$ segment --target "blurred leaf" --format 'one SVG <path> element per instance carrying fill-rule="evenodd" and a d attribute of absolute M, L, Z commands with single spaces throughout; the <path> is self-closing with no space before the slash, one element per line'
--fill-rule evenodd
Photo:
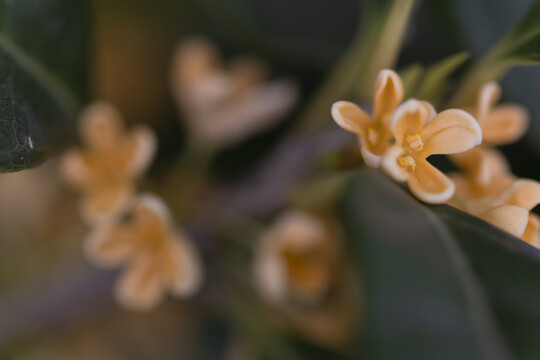
<path fill-rule="evenodd" d="M 381 1 L 368 1 L 362 15 L 362 26 L 358 30 L 357 34 L 350 48 L 333 68 L 300 117 L 299 124 L 311 130 L 316 130 L 325 125 L 330 119 L 330 108 L 335 101 L 352 98 L 355 89 L 362 101 L 371 100 L 373 87 L 377 74 L 381 69 L 394 67 L 397 56 L 401 47 L 401 43 L 415 0 L 383 0 Z"/>
<path fill-rule="evenodd" d="M 11 171 L 23 169 L 37 164 L 48 156 L 60 150 L 69 140 L 69 136 L 74 133 L 74 121 L 80 103 L 86 96 L 87 83 L 86 79 L 87 67 L 87 35 L 89 4 L 86 0 L 79 1 L 59 0 L 22 0 L 12 1 L 2 0 L 0 4 L 0 71 L 0 150 L 0 171 Z"/>
<path fill-rule="evenodd" d="M 495 314 L 505 336 L 519 359 L 540 359 L 540 343 L 537 335 L 540 331 L 540 252 L 524 242 L 508 235 L 478 219 L 467 215 L 453 208 L 446 207 L 432 207 L 433 211 L 447 226 L 452 232 L 464 250 L 476 274 L 481 281 L 484 287 Z"/>
<path fill-rule="evenodd" d="M 425 72 L 421 82 L 419 84 L 417 91 L 413 93 L 414 97 L 434 103 L 437 103 L 444 95 L 445 89 L 447 88 L 449 76 L 469 58 L 469 54 L 465 52 L 461 52 L 450 56 L 428 67 Z"/>
<path fill-rule="evenodd" d="M 520 247 L 519 241 L 486 223 L 446 206 L 428 206 L 421 204 L 385 176 L 372 170 L 362 170 L 351 183 L 344 202 L 344 223 L 365 279 L 364 295 L 366 299 L 365 314 L 367 332 L 356 342 L 363 345 L 357 349 L 359 356 L 375 359 L 512 359 L 510 351 L 490 305 L 493 292 L 506 294 L 505 283 L 498 284 L 494 281 L 484 283 L 486 276 L 474 272 L 480 257 L 489 257 L 493 254 L 487 251 L 468 253 L 474 245 L 469 245 L 466 254 L 461 247 L 465 243 L 487 243 L 496 241 L 509 247 Z M 507 254 L 501 249 L 497 259 L 491 259 L 503 270 L 507 262 L 519 262 L 515 254 Z M 537 313 L 537 309 L 530 308 L 533 304 L 537 306 L 540 302 L 540 296 L 534 301 L 520 303 L 529 306 L 519 311 Z M 457 229 L 451 228 L 454 217 L 461 226 Z M 474 268 L 469 264 L 468 256 L 475 257 Z M 484 286 L 496 287 L 485 292 Z M 509 327 L 504 333 L 512 331 Z M 510 307 L 515 304 L 505 303 Z"/>
<path fill-rule="evenodd" d="M 400 70 L 399 74 L 402 80 L 404 87 L 405 98 L 412 97 L 415 92 L 418 85 L 423 74 L 425 70 L 424 66 L 418 63 L 413 63 Z"/>
<path fill-rule="evenodd" d="M 511 30 L 482 58 L 465 74 L 464 79 L 451 102 L 451 106 L 463 106 L 472 101 L 476 95 L 479 88 L 486 82 L 499 79 L 512 67 L 518 65 L 536 65 L 540 64 L 540 16 L 540 0 L 535 0 L 519 23 Z"/>

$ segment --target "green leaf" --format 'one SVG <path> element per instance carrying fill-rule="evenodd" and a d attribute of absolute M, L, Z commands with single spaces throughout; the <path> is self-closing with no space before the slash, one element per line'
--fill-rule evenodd
<path fill-rule="evenodd" d="M 425 70 L 424 66 L 419 63 L 412 63 L 399 71 L 399 74 L 402 80 L 404 87 L 404 98 L 408 98 L 413 97 L 420 81 Z"/>
<path fill-rule="evenodd" d="M 72 1 L 68 0 L 20 0 L 14 1 L 0 0 L 0 171 L 11 171 L 20 170 L 37 164 L 47 157 L 57 152 L 67 144 L 74 133 L 76 115 L 81 103 L 87 95 L 87 46 L 89 3 L 85 0 Z"/>
<path fill-rule="evenodd" d="M 363 277 L 364 286 L 366 334 L 359 334 L 357 356 L 372 359 L 512 359 L 511 350 L 495 315 L 489 296 L 492 292 L 485 290 L 484 286 L 500 286 L 499 291 L 504 292 L 503 285 L 483 283 L 484 277 L 477 274 L 462 246 L 462 242 L 474 242 L 485 229 L 497 234 L 501 242 L 513 244 L 521 242 L 484 222 L 474 220 L 477 232 L 466 232 L 459 240 L 450 228 L 448 219 L 442 220 L 439 215 L 448 213 L 450 217 L 463 217 L 462 221 L 466 222 L 473 218 L 446 206 L 427 206 L 420 203 L 387 177 L 373 170 L 362 170 L 351 183 L 344 201 L 344 225 Z M 498 265 L 504 267 L 506 254 L 502 253 Z M 474 256 L 490 256 L 489 252 L 482 252 Z M 540 303 L 540 296 L 535 303 Z"/>
<path fill-rule="evenodd" d="M 486 82 L 500 79 L 509 70 L 514 66 L 519 65 L 536 65 L 540 64 L 540 16 L 540 0 L 535 0 L 530 7 L 525 15 L 515 27 L 511 30 L 484 56 L 473 66 L 469 70 L 465 75 L 461 84 L 450 103 L 451 106 L 463 106 L 472 102 L 481 86 Z"/>
<path fill-rule="evenodd" d="M 540 330 L 540 251 L 520 240 L 512 237 L 478 219 L 463 213 L 453 208 L 446 207 L 431 207 L 434 212 L 447 226 L 452 232 L 464 250 L 475 272 L 485 288 L 490 302 L 504 334 L 515 353 L 518 359 L 540 359 L 540 344 L 538 337 Z"/>
<path fill-rule="evenodd" d="M 445 95 L 445 91 L 447 88 L 449 76 L 469 58 L 469 54 L 465 52 L 461 52 L 450 56 L 428 67 L 416 91 L 413 96 L 420 99 L 436 103 Z"/>

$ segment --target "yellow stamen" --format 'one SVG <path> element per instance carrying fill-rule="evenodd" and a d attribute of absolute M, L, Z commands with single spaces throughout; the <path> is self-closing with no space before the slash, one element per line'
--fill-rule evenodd
<path fill-rule="evenodd" d="M 414 159 L 410 156 L 403 156 L 398 158 L 398 162 L 400 166 L 405 167 L 406 167 L 409 172 L 410 172 L 414 171 L 416 167 L 416 163 Z"/>
<path fill-rule="evenodd" d="M 412 150 L 416 151 L 420 151 L 424 149 L 423 148 L 424 145 L 420 136 L 420 135 L 416 134 L 418 135 L 408 135 L 406 139 L 409 144 L 409 146 Z"/>
<path fill-rule="evenodd" d="M 371 127 L 368 129 L 367 136 L 368 140 L 371 145 L 376 145 L 379 140 L 379 134 L 375 128 Z"/>

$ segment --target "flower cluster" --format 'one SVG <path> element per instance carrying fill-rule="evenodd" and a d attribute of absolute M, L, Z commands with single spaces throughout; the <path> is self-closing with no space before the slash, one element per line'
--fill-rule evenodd
<path fill-rule="evenodd" d="M 144 126 L 138 126 L 127 132 L 119 114 L 110 104 L 96 103 L 83 111 L 80 122 L 80 135 L 84 148 L 71 150 L 62 158 L 61 173 L 66 183 L 82 192 L 80 207 L 81 215 L 92 228 L 85 244 L 89 260 L 101 266 L 118 266 L 123 265 L 127 268 L 116 286 L 116 299 L 126 307 L 137 310 L 145 310 L 156 306 L 163 297 L 165 289 L 178 296 L 189 295 L 197 289 L 201 282 L 201 272 L 198 255 L 186 236 L 174 228 L 168 210 L 161 199 L 153 195 L 136 195 L 136 180 L 148 167 L 155 153 L 156 139 L 152 131 Z"/>
<path fill-rule="evenodd" d="M 452 156 L 451 159 L 462 172 L 451 176 L 456 185 L 456 193 L 450 204 L 479 217 L 497 226 L 535 246 L 540 246 L 539 239 L 540 218 L 536 215 L 529 212 L 540 203 L 540 183 L 533 180 L 519 179 L 511 173 L 509 165 L 502 154 L 493 146 L 509 144 L 520 139 L 528 125 L 528 115 L 525 109 L 518 105 L 512 104 L 496 105 L 500 95 L 500 86 L 495 83 L 487 83 L 480 90 L 475 107 L 465 109 L 475 116 L 482 129 L 484 136 L 482 144 L 466 152 Z"/>
<path fill-rule="evenodd" d="M 367 165 L 376 168 L 380 167 L 397 181 L 406 181 L 412 193 L 421 200 L 428 203 L 443 203 L 451 198 L 455 189 L 451 180 L 426 160 L 432 154 L 452 154 L 465 151 L 481 143 L 482 135 L 480 127 L 474 118 L 465 111 L 457 109 L 446 110 L 438 114 L 429 102 L 410 99 L 400 104 L 403 97 L 403 85 L 398 75 L 390 70 L 384 70 L 379 73 L 375 84 L 373 117 L 368 116 L 365 112 L 353 103 L 341 101 L 335 103 L 331 111 L 334 119 L 342 128 L 354 133 L 359 137 L 362 155 Z"/>
<path fill-rule="evenodd" d="M 398 75 L 390 70 L 382 70 L 377 77 L 374 92 L 373 115 L 369 115 L 353 103 L 340 101 L 333 105 L 331 112 L 336 123 L 344 129 L 357 135 L 359 139 L 362 157 L 367 165 L 374 168 L 380 168 L 397 181 L 406 181 L 412 194 L 426 203 L 438 204 L 446 202 L 483 219 L 532 244 L 539 246 L 540 218 L 530 212 L 540 201 L 540 183 L 532 180 L 518 179 L 512 174 L 504 157 L 493 146 L 508 144 L 517 140 L 524 134 L 528 124 L 527 112 L 520 106 L 512 104 L 495 106 L 500 96 L 500 86 L 495 83 L 487 83 L 481 89 L 475 106 L 463 109 L 447 109 L 437 114 L 433 106 L 429 102 L 412 99 L 403 102 L 403 85 Z M 433 154 L 448 154 L 451 160 L 462 172 L 458 174 L 445 175 L 426 160 Z"/>

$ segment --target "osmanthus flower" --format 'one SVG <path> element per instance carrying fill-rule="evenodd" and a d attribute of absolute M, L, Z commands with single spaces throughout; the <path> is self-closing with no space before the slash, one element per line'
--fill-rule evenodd
<path fill-rule="evenodd" d="M 458 173 L 454 173 L 449 175 L 456 187 L 454 196 L 449 203 L 465 211 L 468 209 L 468 204 L 473 204 L 483 199 L 492 198 L 499 195 L 511 185 L 517 179 L 511 172 L 508 164 L 502 153 L 494 148 L 478 146 L 463 153 L 451 156 L 453 161 L 462 171 Z"/>
<path fill-rule="evenodd" d="M 461 169 L 465 172 L 468 187 L 477 189 L 475 196 L 484 196 L 482 190 L 490 189 L 493 193 L 497 187 L 508 186 L 508 166 L 501 160 L 502 156 L 496 155 L 491 146 L 503 145 L 511 143 L 520 139 L 528 127 L 528 112 L 521 106 L 514 104 L 495 105 L 500 97 L 500 86 L 493 81 L 484 85 L 479 93 L 476 106 L 465 110 L 472 114 L 477 120 L 482 130 L 483 136 L 482 146 L 477 147 L 465 152 L 450 156 L 451 160 Z"/>
<path fill-rule="evenodd" d="M 255 263 L 255 271 L 256 283 L 262 295 L 267 299 L 274 302 L 298 301 L 303 302 L 317 302 L 330 290 L 332 275 L 332 269 L 336 264 L 338 239 L 331 237 L 327 228 L 322 221 L 308 214 L 300 212 L 289 212 L 282 215 L 270 229 L 262 237 L 257 248 Z"/>
<path fill-rule="evenodd" d="M 142 311 L 155 307 L 164 299 L 166 292 L 178 297 L 186 297 L 198 290 L 202 282 L 202 271 L 200 259 L 196 250 L 187 236 L 174 226 L 170 213 L 161 199 L 154 195 L 146 194 L 135 198 L 125 218 L 102 223 L 96 226 L 85 241 L 85 252 L 90 261 L 100 266 L 107 267 L 124 266 L 125 270 L 116 284 L 115 295 L 120 304 L 130 309 Z"/>
<path fill-rule="evenodd" d="M 67 152 L 61 161 L 61 175 L 68 184 L 82 192 L 80 207 L 82 216 L 88 223 L 93 224 L 116 215 L 121 212 L 132 196 L 135 190 L 135 181 L 148 167 L 155 153 L 156 147 L 156 138 L 153 132 L 147 126 L 139 125 L 134 127 L 130 130 L 125 130 L 122 118 L 115 108 L 106 103 L 95 103 L 84 110 L 80 118 L 79 129 L 83 147 L 78 149 L 73 149 Z"/>
<path fill-rule="evenodd" d="M 255 283 L 263 299 L 268 302 L 287 325 L 295 331 L 319 343 L 339 347 L 348 343 L 354 315 L 354 300 L 343 272 L 344 266 L 341 257 L 341 240 L 340 233 L 335 225 L 310 214 L 297 211 L 288 211 L 280 216 L 276 221 L 263 235 L 257 245 L 254 262 Z"/>
<path fill-rule="evenodd" d="M 468 204 L 467 211 L 504 230 L 515 236 L 520 238 L 536 247 L 540 246 L 539 238 L 540 222 L 540 218 L 536 215 L 529 212 L 540 203 L 540 183 L 536 181 L 527 179 L 519 179 L 512 182 L 510 186 L 498 195 L 477 200 Z"/>
<path fill-rule="evenodd" d="M 390 131 L 396 142 L 385 153 L 382 160 L 382 169 L 397 181 L 406 181 L 411 192 L 419 199 L 427 203 L 443 203 L 452 197 L 455 187 L 450 179 L 427 161 L 428 156 L 436 154 L 451 154 L 465 151 L 481 143 L 482 137 L 481 129 L 475 119 L 465 111 L 456 109 L 446 110 L 436 115 L 432 106 L 427 102 L 410 99 L 399 106 L 395 111 L 390 121 Z"/>
<path fill-rule="evenodd" d="M 402 82 L 398 74 L 391 70 L 382 70 L 379 73 L 374 86 L 373 109 L 372 117 L 355 104 L 347 101 L 339 101 L 333 104 L 331 113 L 336 123 L 345 130 L 353 133 L 357 135 L 359 139 L 361 149 L 361 153 L 365 163 L 372 168 L 378 168 L 380 164 L 380 160 L 388 145 L 392 137 L 389 127 L 389 120 L 396 107 L 401 103 L 404 95 L 404 90 Z"/>
<path fill-rule="evenodd" d="M 480 90 L 475 108 L 464 109 L 476 118 L 483 132 L 483 144 L 495 146 L 509 144 L 519 140 L 525 132 L 528 126 L 528 114 L 525 108 L 516 104 L 506 104 L 495 106 L 500 98 L 501 90 L 499 85 L 494 82 L 488 82 Z"/>
<path fill-rule="evenodd" d="M 172 66 L 172 88 L 174 97 L 184 115 L 187 128 L 198 141 L 214 146 L 226 146 L 242 140 L 248 136 L 266 129 L 282 118 L 294 105 L 298 97 L 298 87 L 293 81 L 285 79 L 268 81 L 268 68 L 253 58 L 240 58 L 224 64 L 215 47 L 208 41 L 202 38 L 190 38 L 179 45 L 174 56 Z"/>

